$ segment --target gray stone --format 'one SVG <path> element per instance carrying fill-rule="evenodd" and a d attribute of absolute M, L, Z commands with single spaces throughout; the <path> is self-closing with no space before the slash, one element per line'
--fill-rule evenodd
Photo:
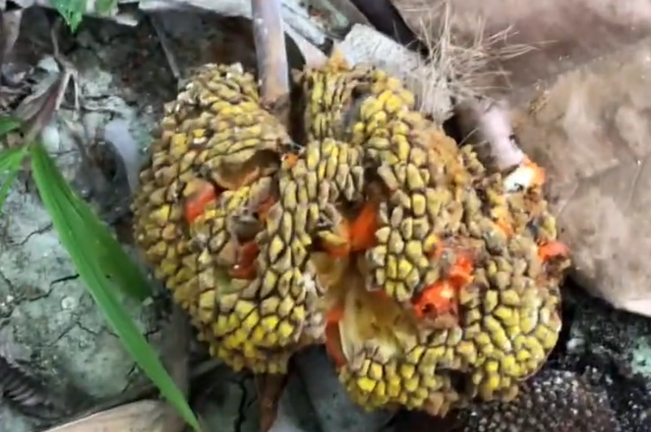
<path fill-rule="evenodd" d="M 368 412 L 351 401 L 344 388 L 337 378 L 334 365 L 326 355 L 324 349 L 320 347 L 315 347 L 299 354 L 296 358 L 297 371 L 305 387 L 305 391 L 318 418 L 322 432 L 361 431 L 377 431 L 394 415 L 390 411 L 379 411 Z"/>
<path fill-rule="evenodd" d="M 0 302 L 2 313 L 1 341 L 10 341 L 22 350 L 8 350 L 7 355 L 26 364 L 46 378 L 49 390 L 62 396 L 71 387 L 91 400 L 113 396 L 121 392 L 129 385 L 134 368 L 134 364 L 106 323 L 76 272 L 51 225 L 50 218 L 34 195 L 16 193 L 11 195 L 6 203 L 0 229 L 0 241 L 3 247 L 0 253 Z M 134 315 L 143 317 L 140 321 L 143 331 L 149 330 L 145 312 L 137 305 L 132 305 L 131 309 Z M 0 425 L 0 431 L 14 432 L 4 420 Z M 70 405 L 81 402 L 70 400 Z"/>
<path fill-rule="evenodd" d="M 253 378 L 249 375 L 233 372 L 224 367 L 213 379 L 214 384 L 197 405 L 196 409 L 209 430 L 217 430 L 225 432 L 254 432 L 258 430 L 259 420 L 257 400 Z"/>

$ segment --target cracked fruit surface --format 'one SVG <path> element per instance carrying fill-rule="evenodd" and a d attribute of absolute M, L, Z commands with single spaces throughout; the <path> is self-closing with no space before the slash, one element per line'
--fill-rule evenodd
<path fill-rule="evenodd" d="M 556 225 L 542 193 L 543 171 L 530 161 L 507 176 L 486 170 L 469 146 L 461 147 L 415 109 L 415 98 L 399 80 L 376 68 L 348 65 L 336 54 L 323 68 L 304 70 L 294 75 L 294 117 L 300 119 L 293 136 L 261 106 L 254 80 L 235 66 L 207 65 L 198 71 L 167 110 L 134 202 L 136 240 L 156 273 L 190 315 L 213 353 L 235 368 L 249 368 L 256 372 L 285 372 L 290 355 L 308 344 L 324 344 L 336 363 L 341 380 L 353 399 L 368 409 L 403 406 L 439 415 L 473 400 L 513 400 L 521 382 L 538 371 L 556 342 L 561 327 L 559 283 L 569 262 L 567 249 L 557 241 Z"/>

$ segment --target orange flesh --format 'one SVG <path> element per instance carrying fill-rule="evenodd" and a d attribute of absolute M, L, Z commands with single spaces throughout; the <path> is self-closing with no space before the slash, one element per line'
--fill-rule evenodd
<path fill-rule="evenodd" d="M 325 243 L 322 247 L 323 247 L 324 251 L 328 253 L 331 256 L 335 258 L 342 258 L 348 256 L 350 253 L 350 244 L 346 243 L 342 245 L 333 245 Z"/>
<path fill-rule="evenodd" d="M 373 200 L 365 203 L 360 212 L 349 228 L 350 242 L 351 253 L 364 251 L 374 246 L 376 242 L 375 235 L 378 228 L 378 222 L 377 217 L 379 210 L 379 202 Z"/>
<path fill-rule="evenodd" d="M 214 187 L 209 182 L 204 182 L 201 187 L 197 192 L 187 199 L 184 210 L 185 219 L 187 223 L 192 224 L 197 218 L 203 214 L 208 204 L 217 200 L 218 194 Z"/>
<path fill-rule="evenodd" d="M 544 169 L 539 166 L 532 161 L 528 158 L 525 158 L 524 162 L 524 166 L 532 170 L 534 175 L 533 174 L 532 184 L 537 186 L 541 186 L 545 183 L 546 177 Z"/>
<path fill-rule="evenodd" d="M 343 317 L 343 308 L 338 306 L 328 312 L 326 316 L 325 339 L 326 337 L 325 344 L 327 353 L 332 357 L 338 367 L 342 367 L 347 363 L 341 346 L 340 340 L 339 323 Z"/>
<path fill-rule="evenodd" d="M 271 208 L 276 202 L 272 197 L 269 197 L 261 203 L 258 207 L 258 212 L 261 222 L 266 222 L 268 213 Z"/>
<path fill-rule="evenodd" d="M 454 310 L 454 289 L 451 283 L 447 279 L 436 283 L 425 288 L 416 302 L 414 302 L 414 313 L 418 319 L 423 319 L 430 315 L 437 316 Z"/>
<path fill-rule="evenodd" d="M 229 272 L 230 276 L 237 279 L 245 279 L 250 280 L 255 278 L 257 274 L 257 271 L 255 263 L 256 259 L 259 254 L 259 247 L 255 241 L 251 241 L 242 245 L 239 250 L 239 256 L 237 262 Z"/>
<path fill-rule="evenodd" d="M 283 155 L 283 161 L 287 166 L 288 168 L 292 168 L 297 162 L 299 160 L 299 156 L 297 154 L 291 153 L 287 153 Z"/>
<path fill-rule="evenodd" d="M 557 241 L 553 241 L 539 246 L 538 250 L 538 254 L 542 262 L 546 262 L 556 257 L 569 256 L 569 249 L 562 243 Z"/>
<path fill-rule="evenodd" d="M 341 258 L 357 252 L 362 252 L 374 246 L 376 241 L 375 234 L 378 228 L 377 216 L 379 209 L 379 202 L 375 201 L 367 201 L 363 206 L 358 215 L 351 221 L 344 221 L 340 227 L 344 237 L 348 240 L 344 245 L 336 245 L 324 244 L 323 247 L 327 253 L 336 258 Z"/>
<path fill-rule="evenodd" d="M 229 272 L 230 275 L 235 278 L 240 279 L 253 280 L 257 275 L 256 260 L 260 252 L 260 249 L 254 239 L 241 245 L 238 251 L 239 254 L 237 262 Z M 269 209 L 275 204 L 275 200 L 271 197 L 269 197 L 258 206 L 257 210 L 260 220 L 264 223 L 266 222 Z"/>
<path fill-rule="evenodd" d="M 533 175 L 532 177 L 531 186 L 541 186 L 545 183 L 546 179 L 546 175 L 545 170 L 536 164 L 527 157 L 523 160 L 522 166 L 532 171 Z M 511 237 L 514 233 L 512 225 L 503 220 L 494 221 L 497 226 L 507 237 Z"/>
<path fill-rule="evenodd" d="M 456 296 L 459 291 L 473 280 L 473 275 L 474 267 L 471 259 L 469 255 L 461 252 L 457 252 L 456 260 L 449 273 L 448 277 L 424 288 L 419 297 L 413 302 L 414 312 L 417 318 L 422 319 L 430 316 L 434 317 L 449 313 L 456 313 Z M 436 248 L 433 255 L 439 258 L 444 249 L 441 246 Z"/>

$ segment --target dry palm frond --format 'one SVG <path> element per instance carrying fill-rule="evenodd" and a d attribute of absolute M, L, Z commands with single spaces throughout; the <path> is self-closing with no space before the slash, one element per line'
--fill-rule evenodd
<path fill-rule="evenodd" d="M 434 99 L 434 95 L 445 89 L 455 101 L 482 96 L 494 89 L 496 78 L 503 77 L 508 79 L 508 73 L 500 67 L 500 62 L 520 56 L 536 49 L 533 45 L 508 43 L 507 38 L 515 33 L 510 26 L 490 36 L 486 36 L 484 19 L 478 18 L 475 26 L 476 32 L 471 40 L 461 38 L 456 34 L 451 22 L 452 9 L 447 0 L 440 5 L 424 13 L 429 15 L 427 19 L 422 19 L 420 32 L 429 50 L 429 57 L 423 60 L 424 64 L 414 70 L 411 78 L 419 87 L 422 103 L 422 109 L 429 112 L 430 107 L 427 101 Z M 432 113 L 436 119 L 438 113 Z M 439 28 L 431 28 L 436 24 Z"/>
<path fill-rule="evenodd" d="M 143 400 L 90 415 L 47 430 L 46 432 L 153 432 L 165 432 L 166 406 L 165 402 L 154 400 Z"/>

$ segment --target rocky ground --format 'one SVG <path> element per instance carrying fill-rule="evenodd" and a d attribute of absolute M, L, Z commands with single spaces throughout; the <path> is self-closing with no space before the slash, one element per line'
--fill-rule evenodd
<path fill-rule="evenodd" d="M 125 392 L 143 380 L 116 338 L 106 326 L 78 278 L 29 182 L 22 182 L 13 189 L 0 220 L 0 346 L 2 355 L 44 381 L 43 399 L 59 394 L 55 404 L 64 411 L 78 411 Z M 158 22 L 178 64 L 171 63 L 161 44 L 161 36 L 149 21 L 133 29 L 102 21 L 88 20 L 74 37 L 69 35 L 60 40 L 62 53 L 77 67 L 82 115 L 74 116 L 71 104 L 66 102 L 48 136 L 47 144 L 68 176 L 82 193 L 89 194 L 101 208 L 110 208 L 128 187 L 128 179 L 115 178 L 110 191 L 96 191 L 75 150 L 75 135 L 84 134 L 86 141 L 100 145 L 104 141 L 135 141 L 140 149 L 147 147 L 149 131 L 160 114 L 163 103 L 174 97 L 177 74 L 201 63 L 240 61 L 249 66 L 254 62 L 248 28 L 236 19 L 222 20 L 207 15 L 161 16 Z M 628 409 L 651 410 L 647 394 L 651 377 L 651 320 L 612 310 L 600 301 L 588 299 L 580 290 L 567 288 L 564 338 L 551 360 L 551 366 L 587 372 L 592 380 L 609 389 L 612 400 Z M 297 370 L 281 403 L 285 430 L 335 432 L 383 429 L 391 417 L 389 413 L 366 413 L 350 403 L 337 382 L 328 359 L 320 349 L 314 349 L 298 357 Z M 252 432 L 257 430 L 257 405 L 252 378 L 220 367 L 212 371 L 193 403 L 213 429 L 225 432 Z M 40 62 L 44 74 L 52 71 L 51 48 L 47 31 L 24 31 L 18 45 L 16 62 Z M 27 432 L 49 422 L 23 413 L 8 401 L 0 402 L 0 432 Z M 143 329 L 155 342 L 159 324 L 154 311 L 134 306 L 133 311 L 139 318 Z M 25 20 L 30 29 L 47 29 L 44 18 L 33 10 Z M 651 416 L 642 415 L 647 424 L 630 425 L 630 432 L 651 431 Z M 234 52 L 247 54 L 235 59 Z M 231 29 L 225 36 L 219 29 Z M 295 57 L 297 67 L 302 59 Z"/>

